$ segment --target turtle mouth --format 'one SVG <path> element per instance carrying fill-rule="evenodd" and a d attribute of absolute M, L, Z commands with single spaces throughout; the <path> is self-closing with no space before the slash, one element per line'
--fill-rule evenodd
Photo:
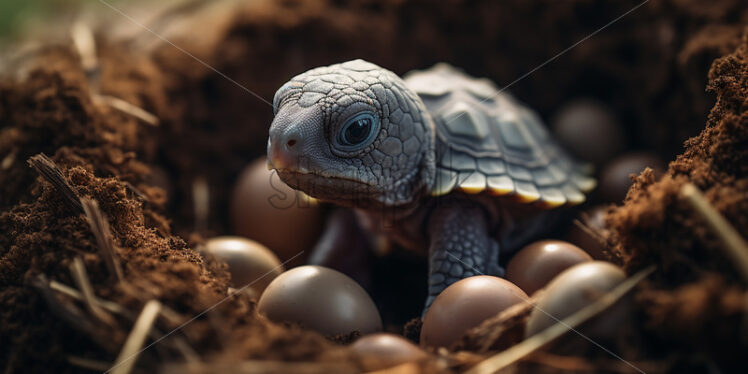
<path fill-rule="evenodd" d="M 338 202 L 345 201 L 351 202 L 345 205 L 360 205 L 356 202 L 362 202 L 370 199 L 378 194 L 378 189 L 375 184 L 364 182 L 358 179 L 346 176 L 324 172 L 303 171 L 295 169 L 276 169 L 281 180 L 296 190 L 300 190 L 313 197 L 321 200 Z"/>
<path fill-rule="evenodd" d="M 321 179 L 328 180 L 335 180 L 347 183 L 352 183 L 364 186 L 375 187 L 375 183 L 368 183 L 356 178 L 346 176 L 327 172 L 309 171 L 305 171 L 296 169 L 282 168 L 275 168 L 282 180 L 294 178 L 300 179 L 311 180 Z"/>

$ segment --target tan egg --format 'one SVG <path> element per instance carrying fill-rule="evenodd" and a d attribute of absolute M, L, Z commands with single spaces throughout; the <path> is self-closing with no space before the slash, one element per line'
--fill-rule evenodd
<path fill-rule="evenodd" d="M 345 334 L 356 331 L 366 334 L 382 330 L 381 317 L 374 303 L 365 290 L 349 277 L 337 271 L 320 266 L 308 265 L 294 268 L 278 276 L 267 288 L 258 301 L 258 311 L 272 321 L 296 323 L 325 335 Z"/>
<path fill-rule="evenodd" d="M 234 288 L 242 288 L 246 285 L 261 294 L 272 280 L 284 271 L 283 267 L 275 254 L 260 243 L 245 238 L 234 236 L 222 236 L 209 239 L 203 245 L 202 250 L 227 263 L 231 277 L 231 282 Z"/>
<path fill-rule="evenodd" d="M 268 170 L 266 166 L 266 159 L 262 157 L 252 163 L 242 171 L 235 185 L 232 195 L 230 208 L 233 228 L 236 234 L 256 240 L 274 251 L 283 262 L 313 247 L 321 233 L 323 222 L 323 217 L 316 201 L 302 192 L 294 190 L 279 179 L 277 172 Z M 295 258 L 289 265 L 303 264 L 304 255 Z"/>
<path fill-rule="evenodd" d="M 445 289 L 434 301 L 424 318 L 421 330 L 420 340 L 421 346 L 442 347 L 448 347 L 454 343 L 470 329 L 478 325 L 485 320 L 496 315 L 513 305 L 527 300 L 528 296 L 518 287 L 512 283 L 501 278 L 490 276 L 473 276 L 456 282 Z"/>
<path fill-rule="evenodd" d="M 507 264 L 506 279 L 515 284 L 529 295 L 542 288 L 557 275 L 566 269 L 581 262 L 592 261 L 592 257 L 579 247 L 567 242 L 556 240 L 544 240 L 532 243 L 521 249 Z"/>
<path fill-rule="evenodd" d="M 409 341 L 400 336 L 387 333 L 377 333 L 364 336 L 353 343 L 350 348 L 353 352 L 359 356 L 368 370 L 379 370 L 409 362 L 420 360 L 428 356 L 424 351 Z"/>
<path fill-rule="evenodd" d="M 551 281 L 538 301 L 528 320 L 525 333 L 526 337 L 536 334 L 585 307 L 621 283 L 626 277 L 622 269 L 612 263 L 600 261 L 592 261 L 579 264 L 564 271 Z"/>

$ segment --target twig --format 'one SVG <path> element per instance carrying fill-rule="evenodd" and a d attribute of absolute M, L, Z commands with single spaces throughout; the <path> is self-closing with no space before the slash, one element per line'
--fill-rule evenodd
<path fill-rule="evenodd" d="M 737 269 L 743 278 L 745 282 L 748 282 L 748 244 L 735 229 L 706 199 L 699 189 L 691 183 L 687 183 L 681 189 L 681 193 L 694 210 L 704 219 L 710 228 L 722 243 L 725 254 L 734 262 Z"/>
<path fill-rule="evenodd" d="M 46 180 L 63 196 L 66 203 L 73 208 L 79 211 L 83 209 L 77 193 L 69 183 L 59 168 L 49 157 L 42 153 L 41 153 L 29 158 L 27 162 L 39 174 Z"/>
<path fill-rule="evenodd" d="M 485 374 L 494 373 L 516 362 L 550 342 L 602 312 L 611 306 L 655 270 L 654 265 L 640 271 L 627 279 L 612 290 L 570 316 L 508 349 L 485 360 L 469 370 L 467 374 Z"/>
<path fill-rule="evenodd" d="M 110 326 L 114 326 L 115 322 L 112 316 L 102 309 L 96 299 L 93 288 L 88 277 L 83 260 L 79 257 L 75 257 L 71 266 L 71 273 L 75 282 L 82 293 L 86 305 L 91 313 L 103 322 Z"/>
<path fill-rule="evenodd" d="M 83 197 L 80 201 L 90 226 L 97 242 L 99 251 L 109 270 L 111 275 L 114 276 L 117 281 L 121 282 L 123 278 L 121 268 L 118 261 L 114 244 L 108 222 L 99 208 L 98 203 L 94 200 Z"/>
<path fill-rule="evenodd" d="M 135 323 L 118 356 L 114 364 L 106 373 L 119 374 L 129 374 L 132 370 L 139 354 L 144 344 L 146 339 L 149 335 L 158 316 L 162 305 L 157 300 L 152 300 L 147 302 Z"/>

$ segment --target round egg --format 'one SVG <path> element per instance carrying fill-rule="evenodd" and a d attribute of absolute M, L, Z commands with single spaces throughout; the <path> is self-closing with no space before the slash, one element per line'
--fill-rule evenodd
<path fill-rule="evenodd" d="M 612 158 L 626 147 L 626 136 L 616 118 L 604 104 L 591 99 L 579 99 L 565 105 L 556 115 L 552 121 L 552 128 L 557 140 L 574 155 L 583 160 L 591 162 L 597 165 L 601 165 Z"/>
<path fill-rule="evenodd" d="M 515 304 L 526 301 L 528 297 L 519 287 L 504 279 L 492 276 L 473 276 L 456 282 L 449 286 L 436 298 L 424 317 L 421 330 L 420 341 L 422 346 L 443 347 L 448 347 L 459 339 L 466 331 Z"/>
<path fill-rule="evenodd" d="M 379 370 L 394 366 L 408 362 L 417 361 L 427 357 L 426 353 L 414 344 L 400 336 L 388 333 L 376 333 L 364 336 L 354 342 L 350 347 L 353 352 L 359 356 L 368 370 Z"/>
<path fill-rule="evenodd" d="M 270 284 L 273 279 L 283 272 L 283 267 L 275 254 L 260 243 L 245 238 L 233 236 L 223 236 L 212 238 L 206 241 L 201 250 L 227 263 L 231 277 L 231 283 L 236 288 L 247 286 L 260 293 Z"/>
<path fill-rule="evenodd" d="M 253 239 L 272 249 L 282 261 L 293 258 L 303 251 L 307 251 L 313 247 L 321 233 L 323 222 L 323 216 L 315 200 L 302 192 L 294 190 L 280 180 L 276 172 L 267 169 L 265 157 L 255 161 L 242 171 L 235 185 L 232 195 L 230 208 L 233 227 L 236 234 Z M 303 263 L 303 255 L 295 258 L 291 265 Z"/>
<path fill-rule="evenodd" d="M 602 295 L 619 285 L 626 277 L 622 269 L 612 263 L 600 261 L 591 261 L 582 263 L 565 270 L 550 282 L 531 313 L 527 323 L 525 333 L 526 337 L 536 334 L 585 307 Z"/>
<path fill-rule="evenodd" d="M 258 301 L 258 311 L 271 320 L 278 322 L 292 322 L 326 335 L 346 334 L 355 331 L 365 334 L 381 330 L 382 324 L 378 310 L 369 295 L 353 280 L 340 272 L 320 266 L 308 265 L 294 268 L 278 276 L 266 289 Z"/>
<path fill-rule="evenodd" d="M 604 167 L 600 176 L 600 185 L 599 189 L 603 198 L 608 202 L 617 203 L 621 203 L 624 199 L 629 189 L 633 182 L 630 177 L 631 174 L 640 174 L 647 167 L 653 168 L 656 176 L 661 175 L 666 168 L 663 162 L 656 155 L 646 152 L 634 152 L 620 156 L 613 160 Z"/>
<path fill-rule="evenodd" d="M 542 288 L 558 274 L 570 267 L 579 263 L 592 260 L 589 254 L 580 248 L 570 243 L 557 240 L 544 240 L 529 244 L 516 253 L 506 266 L 506 279 L 521 288 L 526 294 L 531 295 L 537 290 Z"/>

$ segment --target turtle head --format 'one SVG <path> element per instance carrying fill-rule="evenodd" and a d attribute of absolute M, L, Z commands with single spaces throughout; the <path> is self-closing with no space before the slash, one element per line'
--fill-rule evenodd
<path fill-rule="evenodd" d="M 394 73 L 362 60 L 354 60 L 344 63 L 313 69 L 297 76 L 280 88 L 275 95 L 273 104 L 275 117 L 270 128 L 268 144 L 268 167 L 276 170 L 283 181 L 293 187 L 321 200 L 334 202 L 342 205 L 365 208 L 373 206 L 399 206 L 414 202 L 430 187 L 435 174 L 434 125 L 420 98 L 406 87 L 403 81 Z"/>

